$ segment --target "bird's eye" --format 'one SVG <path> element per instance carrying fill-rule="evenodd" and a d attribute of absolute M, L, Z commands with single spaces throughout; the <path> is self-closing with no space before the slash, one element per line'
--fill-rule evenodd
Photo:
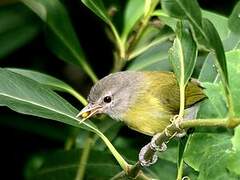
<path fill-rule="evenodd" d="M 107 97 L 104 97 L 103 101 L 106 103 L 110 103 L 112 99 L 111 98 L 110 96 L 105 96 Z"/>

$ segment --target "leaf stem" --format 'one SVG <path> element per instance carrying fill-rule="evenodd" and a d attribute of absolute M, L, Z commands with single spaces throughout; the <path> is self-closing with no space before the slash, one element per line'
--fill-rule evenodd
<path fill-rule="evenodd" d="M 86 106 L 88 102 L 87 101 L 84 97 L 75 90 L 74 89 L 70 89 L 69 92 L 77 99 L 85 106 Z"/>
<path fill-rule="evenodd" d="M 131 51 L 134 49 L 142 35 L 144 31 L 148 24 L 149 20 L 151 17 L 151 16 L 159 1 L 157 0 L 150 0 L 152 1 L 146 0 L 145 3 L 146 3 L 145 6 L 145 13 L 143 18 L 138 29 L 137 29 L 136 33 L 133 38 L 129 46 L 128 47 L 128 53 L 126 54 L 131 54 Z M 127 47 L 126 41 L 124 41 L 125 46 Z"/>
<path fill-rule="evenodd" d="M 172 34 L 170 34 L 167 36 L 162 37 L 152 42 L 141 48 L 135 50 L 130 53 L 127 60 L 130 60 L 134 58 L 143 53 L 152 47 L 171 38 L 172 37 L 174 37 L 174 34 L 170 33 Z"/>
<path fill-rule="evenodd" d="M 82 153 L 79 164 L 77 174 L 75 180 L 83 180 L 84 178 L 85 171 L 87 163 L 87 162 L 90 152 L 92 144 L 93 140 L 92 142 L 92 137 L 90 136 L 88 136 L 85 142 L 85 143 Z"/>
<path fill-rule="evenodd" d="M 118 48 L 119 52 L 120 60 L 124 60 L 126 56 L 125 51 L 124 43 L 122 41 L 115 27 L 112 23 L 109 23 L 110 29 L 111 29 L 114 36 L 116 40 L 116 44 Z"/>
<path fill-rule="evenodd" d="M 219 119 L 215 118 L 217 119 L 197 119 L 182 121 L 180 123 L 178 127 L 178 125 L 174 122 L 170 125 L 166 127 L 164 131 L 161 133 L 160 134 L 159 138 L 155 141 L 156 145 L 160 145 L 164 142 L 165 142 L 169 141 L 176 132 L 179 132 L 179 127 L 182 128 L 180 129 L 185 129 L 193 127 L 210 127 L 217 126 L 229 128 L 235 128 L 233 127 L 229 127 L 228 124 L 228 118 Z M 128 173 L 131 173 L 131 171 L 134 171 L 135 174 L 138 174 L 141 170 L 142 167 L 138 164 L 140 164 L 138 161 L 135 165 L 131 166 Z M 154 154 L 155 154 L 155 151 L 150 148 L 146 150 L 145 156 L 145 160 L 147 161 L 152 159 Z M 240 125 L 240 118 L 234 118 L 235 123 L 235 127 L 238 125 Z M 180 173 L 178 176 L 180 177 Z"/>

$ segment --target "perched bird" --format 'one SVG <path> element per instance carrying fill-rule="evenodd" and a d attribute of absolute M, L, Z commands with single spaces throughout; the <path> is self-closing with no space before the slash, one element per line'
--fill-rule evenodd
<path fill-rule="evenodd" d="M 88 97 L 89 104 L 84 108 L 80 112 L 77 116 L 83 119 L 87 119 L 96 114 L 106 114 L 116 120 L 123 121 L 128 127 L 144 134 L 152 136 L 164 130 L 165 127 L 171 123 L 170 120 L 174 115 L 178 114 L 180 101 L 179 87 L 174 73 L 170 72 L 144 72 L 124 71 L 108 75 L 96 83 L 92 88 Z M 205 98 L 202 89 L 196 81 L 189 81 L 185 90 L 185 108 L 188 108 L 199 102 Z"/>

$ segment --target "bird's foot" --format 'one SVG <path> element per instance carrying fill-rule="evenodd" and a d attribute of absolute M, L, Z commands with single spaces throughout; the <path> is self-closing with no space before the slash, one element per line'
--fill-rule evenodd
<path fill-rule="evenodd" d="M 186 131 L 180 127 L 180 125 L 182 122 L 183 120 L 184 122 L 184 118 L 179 116 L 180 115 L 175 115 L 171 120 L 172 123 L 175 123 L 175 125 L 178 130 L 176 134 L 174 135 L 179 138 L 180 138 L 186 135 Z"/>
<path fill-rule="evenodd" d="M 156 144 L 157 139 L 158 139 L 161 134 L 162 133 L 157 133 L 159 134 L 154 135 L 151 140 L 150 145 L 150 147 L 152 150 L 161 152 L 166 151 L 167 147 L 166 143 L 163 142 L 160 146 Z"/>
<path fill-rule="evenodd" d="M 146 161 L 145 156 L 146 154 L 149 149 L 150 147 L 151 149 L 151 145 L 149 142 L 148 144 L 144 146 L 141 150 L 139 154 L 139 161 L 141 165 L 142 166 L 144 167 L 149 166 L 156 163 L 158 158 L 157 153 L 156 155 L 156 151 L 154 151 L 154 153 L 151 159 L 147 159 Z"/>

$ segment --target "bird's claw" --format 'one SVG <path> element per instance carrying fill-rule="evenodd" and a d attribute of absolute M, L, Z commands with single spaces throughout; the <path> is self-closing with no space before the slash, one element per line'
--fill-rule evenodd
<path fill-rule="evenodd" d="M 179 116 L 180 115 L 176 115 L 172 118 L 171 122 L 174 123 L 175 123 L 175 125 L 178 130 L 178 132 L 174 135 L 179 138 L 180 138 L 186 135 L 186 131 L 180 127 L 180 125 L 182 122 L 183 120 L 184 122 L 184 118 Z"/>
<path fill-rule="evenodd" d="M 161 152 L 166 151 L 167 147 L 166 143 L 163 142 L 160 146 L 156 144 L 156 140 L 159 138 L 160 134 L 157 134 L 153 136 L 150 143 L 150 147 L 152 150 Z"/>
<path fill-rule="evenodd" d="M 139 154 L 139 161 L 141 165 L 142 166 L 144 167 L 149 166 L 156 163 L 156 162 L 158 158 L 157 153 L 156 155 L 156 151 L 152 157 L 152 159 L 147 160 L 145 159 L 145 155 L 148 149 L 152 147 L 151 146 L 149 142 L 148 144 L 144 146 L 141 150 Z"/>

